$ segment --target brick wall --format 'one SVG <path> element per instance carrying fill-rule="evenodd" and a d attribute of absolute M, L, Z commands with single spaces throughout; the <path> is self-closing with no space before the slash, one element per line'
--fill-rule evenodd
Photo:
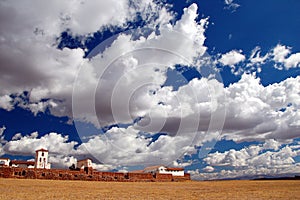
<path fill-rule="evenodd" d="M 99 181 L 103 181 L 136 182 L 140 181 L 144 182 L 155 181 L 179 181 L 190 180 L 190 176 L 191 175 L 187 174 L 183 177 L 174 177 L 170 174 L 157 174 L 153 176 L 151 173 L 133 173 L 105 172 L 101 172 L 90 169 L 85 170 L 81 171 L 76 171 L 60 169 L 34 169 L 24 168 L 4 167 L 0 167 L 0 177 L 5 178 L 41 179 L 64 180 L 82 180 Z"/>
<path fill-rule="evenodd" d="M 163 182 L 168 181 L 173 181 L 173 177 L 172 174 L 156 174 L 156 177 L 157 181 Z"/>

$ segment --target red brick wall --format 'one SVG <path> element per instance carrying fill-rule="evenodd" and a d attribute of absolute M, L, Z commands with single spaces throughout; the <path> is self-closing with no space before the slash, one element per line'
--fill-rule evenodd
<path fill-rule="evenodd" d="M 89 169 L 88 171 L 75 171 L 60 169 L 36 169 L 22 168 L 4 167 L 0 167 L 0 177 L 7 178 L 17 178 L 40 179 L 64 180 L 80 180 L 103 181 L 121 181 L 134 182 L 141 181 L 145 182 L 150 181 L 177 181 L 190 180 L 190 176 L 191 175 L 187 174 L 183 177 L 174 177 L 170 174 L 157 174 L 154 176 L 150 173 L 130 173 L 108 172 L 100 172 Z"/>
<path fill-rule="evenodd" d="M 173 177 L 172 174 L 156 174 L 156 179 L 159 181 L 173 181 Z"/>
<path fill-rule="evenodd" d="M 183 181 L 190 180 L 190 174 L 189 173 L 185 173 L 184 176 L 175 176 L 174 175 L 173 180 L 177 182 L 179 181 Z"/>
<path fill-rule="evenodd" d="M 154 181 L 154 178 L 152 174 L 150 173 L 128 173 L 127 176 L 130 182 L 131 181 Z"/>

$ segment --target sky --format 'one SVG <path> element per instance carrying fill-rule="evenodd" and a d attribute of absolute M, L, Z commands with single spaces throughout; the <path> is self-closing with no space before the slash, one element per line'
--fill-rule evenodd
<path fill-rule="evenodd" d="M 0 158 L 33 160 L 36 148 L 45 148 L 49 150 L 50 161 L 53 168 L 68 168 L 79 159 L 92 158 L 96 169 L 106 171 L 127 171 L 141 169 L 150 165 L 163 165 L 183 168 L 196 180 L 257 178 L 300 175 L 300 15 L 300 2 L 296 0 L 251 0 L 189 0 L 185 1 L 159 0 L 126 0 L 96 1 L 74 0 L 70 1 L 0 0 Z"/>

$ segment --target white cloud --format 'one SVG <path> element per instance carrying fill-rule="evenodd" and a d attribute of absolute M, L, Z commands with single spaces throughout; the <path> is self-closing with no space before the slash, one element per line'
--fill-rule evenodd
<path fill-rule="evenodd" d="M 284 66 L 287 70 L 291 68 L 295 68 L 300 66 L 300 53 L 297 53 L 291 54 L 291 48 L 280 44 L 279 44 L 272 50 L 273 60 L 278 64 L 280 64 Z M 280 65 L 279 67 L 277 66 L 280 70 Z"/>
<path fill-rule="evenodd" d="M 224 4 L 227 5 L 223 8 L 229 10 L 231 10 L 233 12 L 234 12 L 241 6 L 239 4 L 235 3 L 234 4 L 234 0 L 224 0 Z"/>
<path fill-rule="evenodd" d="M 215 169 L 211 166 L 206 166 L 206 167 L 202 169 L 206 172 L 213 172 L 214 170 Z"/>
<path fill-rule="evenodd" d="M 171 88 L 161 87 L 166 80 L 166 72 L 168 68 L 174 68 L 174 64 L 181 64 L 190 65 L 194 63 L 194 59 L 204 54 L 206 50 L 204 43 L 205 37 L 204 35 L 207 19 L 201 20 L 199 24 L 195 20 L 197 16 L 197 5 L 193 4 L 185 9 L 182 18 L 176 22 L 174 26 L 170 24 L 161 27 L 160 34 L 156 35 L 154 32 L 146 38 L 142 37 L 132 42 L 130 35 L 120 34 L 114 41 L 111 46 L 100 55 L 93 57 L 90 62 L 84 62 L 74 87 L 73 100 L 73 110 L 74 116 L 80 120 L 84 119 L 95 124 L 97 127 L 115 123 L 132 123 L 133 119 L 140 117 L 144 117 L 155 111 L 162 113 L 161 107 L 171 110 L 171 107 L 157 105 L 161 100 L 157 95 L 151 94 L 151 90 L 160 95 L 172 95 L 166 99 L 172 99 L 172 104 L 176 103 L 175 94 L 171 92 Z M 102 114 L 96 117 L 94 112 Z"/>
<path fill-rule="evenodd" d="M 263 144 L 263 148 L 266 149 L 272 149 L 276 151 L 278 150 L 281 145 L 281 143 L 273 139 L 268 139 L 270 140 L 265 140 L 267 141 Z"/>
<path fill-rule="evenodd" d="M 38 133 L 34 131 L 31 135 L 27 135 L 20 138 L 19 134 L 13 138 L 16 140 L 7 141 L 3 147 L 4 151 L 9 154 L 24 155 L 34 155 L 36 149 L 45 148 L 49 150 L 52 154 L 65 155 L 69 155 L 73 153 L 74 146 L 78 143 L 74 141 L 72 141 L 68 142 L 68 136 L 63 136 L 59 134 L 53 132 L 45 135 L 41 137 L 38 137 Z"/>
<path fill-rule="evenodd" d="M 264 176 L 278 177 L 278 175 L 285 176 L 293 176 L 300 173 L 300 166 L 297 162 L 296 164 L 288 166 L 284 166 L 276 168 L 253 168 L 255 167 L 237 170 L 222 170 L 219 172 L 207 173 L 203 173 L 199 171 L 201 170 L 192 170 L 188 171 L 193 179 L 204 180 L 226 179 L 234 179 L 239 178 L 250 179 L 255 177 L 260 178 Z"/>
<path fill-rule="evenodd" d="M 290 48 L 287 47 L 279 44 L 273 49 L 273 60 L 276 62 L 283 63 L 288 55 L 289 55 L 291 51 L 290 52 Z"/>
<path fill-rule="evenodd" d="M 151 142 L 151 138 L 148 138 L 142 135 L 140 135 L 139 131 L 130 127 L 126 129 L 122 128 L 113 128 L 108 131 L 109 132 L 102 136 L 97 136 L 82 144 L 78 148 L 76 153 L 79 155 L 90 153 L 102 163 L 110 165 L 119 166 L 145 165 L 166 164 L 170 164 L 184 153 L 189 146 L 190 141 L 188 137 L 184 136 L 173 137 L 167 136 L 160 136 L 158 140 L 154 142 Z"/>
<path fill-rule="evenodd" d="M 155 4 L 151 1 L 134 2 L 134 6 L 129 5 L 129 1 L 112 1 L 108 3 L 92 1 L 82 2 L 76 1 L 72 3 L 66 2 L 59 4 L 55 1 L 43 5 L 36 1 L 31 4 L 35 6 L 28 7 L 27 2 L 21 3 L 13 2 L 2 2 L 2 8 L 15 14 L 13 18 L 8 16 L 1 33 L 0 61 L 5 63 L 1 69 L 0 81 L 1 87 L 0 93 L 5 97 L 6 101 L 2 101 L 2 107 L 10 109 L 8 102 L 8 94 L 20 94 L 24 91 L 30 91 L 29 102 L 19 102 L 19 106 L 30 110 L 35 114 L 43 112 L 46 108 L 50 108 L 51 113 L 57 116 L 72 116 L 72 100 L 73 82 L 79 74 L 83 90 L 76 89 L 82 97 L 89 97 L 88 89 L 93 93 L 102 70 L 99 66 L 104 66 L 117 56 L 122 55 L 127 52 L 143 48 L 149 48 L 161 49 L 161 52 L 152 52 L 153 56 L 146 55 L 151 51 L 145 51 L 144 54 L 131 56 L 124 58 L 123 69 L 131 74 L 130 81 L 126 86 L 132 85 L 139 73 L 131 71 L 137 66 L 133 66 L 125 60 L 130 59 L 137 61 L 139 65 L 154 62 L 160 62 L 158 66 L 149 66 L 148 71 L 143 67 L 142 71 L 147 71 L 148 81 L 155 83 L 155 87 L 164 83 L 165 79 L 165 70 L 176 63 L 182 63 L 193 62 L 194 58 L 204 53 L 206 49 L 203 44 L 205 39 L 204 33 L 207 23 L 207 19 L 203 19 L 198 24 L 195 20 L 197 16 L 197 5 L 193 4 L 184 10 L 184 16 L 173 26 L 167 22 L 173 17 L 162 4 Z M 141 12 L 144 18 L 151 17 L 151 13 L 158 16 L 157 21 L 146 21 L 155 25 L 159 24 L 161 33 L 160 35 L 153 34 L 147 38 L 132 41 L 130 35 L 121 34 L 111 47 L 106 49 L 103 55 L 90 61 L 83 58 L 85 52 L 81 49 L 66 49 L 60 50 L 56 48 L 56 39 L 60 33 L 68 28 L 72 34 L 87 34 L 98 30 L 104 25 L 121 25 L 126 21 L 132 19 L 137 12 Z M 82 113 L 84 118 L 95 123 L 96 119 L 92 119 L 89 112 L 93 113 L 82 104 L 80 110 L 88 110 Z M 110 84 L 117 81 L 124 73 L 117 68 L 116 78 L 111 80 L 106 89 L 111 89 Z M 77 74 L 79 67 L 83 62 L 86 66 L 84 72 Z M 97 106 L 99 110 L 106 107 L 105 103 Z M 39 102 L 44 99 L 52 99 L 46 102 Z M 108 118 L 111 113 L 103 112 Z M 169 53 L 158 56 L 164 51 Z M 159 72 L 155 70 L 163 65 Z M 29 9 L 19 9 L 23 6 Z M 118 15 L 114 14 L 118 8 Z M 7 51 L 7 49 L 14 49 L 14 51 Z M 123 88 L 130 93 L 130 89 Z"/>
<path fill-rule="evenodd" d="M 220 83 L 215 80 L 209 80 L 205 78 L 192 80 L 187 85 L 180 87 L 176 92 L 167 87 L 156 89 L 156 93 L 147 97 L 148 93 L 138 96 L 143 99 L 139 102 L 154 102 L 149 109 L 149 114 L 139 122 L 127 128 L 113 128 L 103 135 L 94 136 L 74 150 L 75 143 L 67 142 L 67 138 L 55 133 L 48 134 L 38 139 L 36 134 L 22 137 L 16 136 L 14 141 L 8 142 L 3 148 L 8 152 L 13 153 L 22 152 L 29 153 L 40 147 L 45 146 L 55 153 L 62 152 L 79 156 L 91 154 L 100 161 L 109 165 L 128 165 L 172 163 L 183 155 L 195 153 L 194 145 L 198 146 L 218 138 L 219 134 L 217 130 L 222 130 L 223 138 L 238 141 L 266 141 L 263 149 L 279 148 L 281 144 L 299 136 L 300 117 L 295 110 L 299 109 L 300 102 L 298 94 L 299 78 L 292 78 L 266 87 L 262 86 L 257 78 L 252 75 L 243 75 L 240 81 L 226 88 Z M 243 150 L 246 152 L 231 153 L 219 164 L 241 166 L 245 165 L 246 156 L 256 152 L 254 148 Z M 141 131 L 152 135 L 158 132 L 168 133 L 168 135 L 160 136 L 157 141 L 151 143 L 151 138 L 147 138 Z M 221 122 L 224 111 L 226 115 L 224 127 Z M 237 156 L 241 159 L 231 158 L 231 155 Z M 283 107 L 286 111 L 280 111 Z M 216 126 L 219 122 L 220 127 Z"/>
<path fill-rule="evenodd" d="M 116 166 L 112 165 L 103 164 L 99 164 L 93 163 L 93 169 L 95 169 L 99 171 L 110 171 L 116 168 Z M 126 171 L 118 171 L 121 172 L 128 172 Z"/>
<path fill-rule="evenodd" d="M 269 53 L 265 54 L 262 58 L 260 55 L 261 51 L 261 48 L 258 46 L 256 47 L 252 50 L 251 55 L 249 59 L 250 63 L 253 64 L 260 65 L 264 64 L 269 57 Z"/>
<path fill-rule="evenodd" d="M 3 95 L 5 96 L 0 96 L 0 108 L 4 109 L 8 111 L 12 110 L 13 108 L 13 104 L 12 106 L 13 99 L 8 95 Z"/>
<path fill-rule="evenodd" d="M 273 139 L 287 140 L 299 137 L 299 133 L 297 132 L 299 117 L 295 111 L 299 109 L 298 92 L 299 81 L 300 81 L 299 77 L 287 79 L 277 84 L 277 83 L 265 87 L 260 84 L 259 80 L 252 75 L 243 75 L 240 81 L 226 88 L 226 118 L 223 133 L 227 138 L 239 141 L 245 141 Z M 294 126 L 290 126 L 293 121 Z"/>
<path fill-rule="evenodd" d="M 218 152 L 209 154 L 204 160 L 209 165 L 203 169 L 204 173 L 199 171 L 201 170 L 191 171 L 193 177 L 197 179 L 212 179 L 237 178 L 242 177 L 247 178 L 251 177 L 268 176 L 278 176 L 283 174 L 294 175 L 300 173 L 300 168 L 299 164 L 295 162 L 293 158 L 299 155 L 299 151 L 294 149 L 292 144 L 279 149 L 277 144 L 272 151 L 270 148 L 268 142 L 261 145 L 253 145 L 249 147 L 246 147 L 240 150 L 236 150 L 232 149 L 228 151 L 221 153 Z M 220 171 L 209 170 L 219 166 L 226 166 L 233 167 L 233 169 L 226 169 L 226 167 Z M 265 151 L 266 147 L 270 150 Z M 276 142 L 274 139 L 272 143 Z"/>
<path fill-rule="evenodd" d="M 231 51 L 226 53 L 222 55 L 220 59 L 218 60 L 221 64 L 225 66 L 229 66 L 234 70 L 235 67 L 233 66 L 245 60 L 246 58 L 242 53 L 242 51 L 241 50 L 237 51 L 239 50 L 233 50 Z"/>
<path fill-rule="evenodd" d="M 7 128 L 3 126 L 3 127 L 0 128 L 0 156 L 4 155 L 5 153 L 3 149 L 3 145 L 7 142 L 4 138 L 4 135 L 3 134 L 6 129 Z"/>
<path fill-rule="evenodd" d="M 71 164 L 75 164 L 76 166 L 77 160 L 77 159 L 72 156 L 60 155 L 51 155 L 50 153 L 49 160 L 50 164 L 51 162 L 51 167 L 54 168 L 67 168 L 71 166 L 73 165 Z"/>
<path fill-rule="evenodd" d="M 79 35 L 85 35 L 96 32 L 104 27 L 111 26 L 126 26 L 126 22 L 133 20 L 138 12 L 142 13 L 141 17 L 145 20 L 150 17 L 151 18 L 154 13 L 158 12 L 163 6 L 156 4 L 151 0 L 144 1 L 136 0 L 132 1 L 124 0 L 100 1 L 75 0 L 71 1 L 61 1 L 55 0 L 43 3 L 36 0 L 25 0 L 21 2 L 15 1 L 1 2 L 1 5 L 3 16 L 8 20 L 2 23 L 4 26 L 1 32 L 12 32 L 15 34 L 21 31 L 23 35 L 25 33 L 29 34 L 29 32 L 38 34 L 51 36 L 54 35 L 58 36 L 63 31 L 69 29 L 72 34 Z M 166 14 L 164 9 L 164 16 L 168 18 L 171 17 Z M 21 18 L 23 23 L 18 22 Z M 159 20 L 163 22 L 163 17 Z"/>
<path fill-rule="evenodd" d="M 296 53 L 291 55 L 285 60 L 285 65 L 287 69 L 291 68 L 295 68 L 300 66 L 300 53 Z"/>

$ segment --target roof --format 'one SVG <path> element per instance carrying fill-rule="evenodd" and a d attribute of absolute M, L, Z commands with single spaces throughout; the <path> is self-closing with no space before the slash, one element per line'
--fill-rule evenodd
<path fill-rule="evenodd" d="M 11 164 L 22 164 L 31 165 L 35 165 L 35 162 L 33 161 L 29 161 L 17 160 L 13 160 L 12 159 Z"/>
<path fill-rule="evenodd" d="M 168 171 L 184 171 L 184 169 L 182 168 L 169 167 L 161 166 L 163 165 L 160 165 L 156 166 L 150 166 L 145 168 L 144 171 L 153 171 L 157 170 L 161 167 L 167 168 L 165 169 Z"/>
<path fill-rule="evenodd" d="M 36 150 L 36 152 L 42 151 L 43 152 L 48 152 L 48 150 L 43 148 Z"/>
<path fill-rule="evenodd" d="M 0 158 L 0 160 L 11 160 L 8 158 Z"/>
<path fill-rule="evenodd" d="M 184 169 L 182 168 L 169 168 L 168 166 L 167 171 L 184 171 Z"/>

